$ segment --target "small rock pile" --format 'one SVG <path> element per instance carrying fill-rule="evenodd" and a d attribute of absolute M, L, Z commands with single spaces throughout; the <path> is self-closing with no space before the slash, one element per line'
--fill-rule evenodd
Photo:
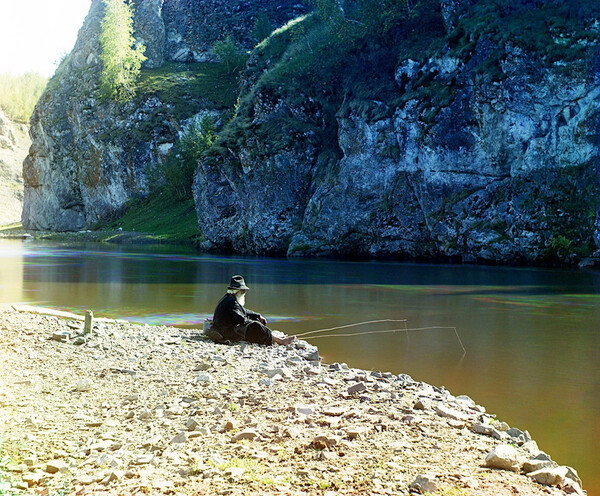
<path fill-rule="evenodd" d="M 433 492 L 465 495 L 584 494 L 575 470 L 557 466 L 526 433 L 498 421 L 467 396 L 453 396 L 445 389 L 418 382 L 405 375 L 355 369 L 343 364 L 323 365 L 316 348 L 301 340 L 289 346 L 262 347 L 241 342 L 231 346 L 213 344 L 195 330 L 145 326 L 119 322 L 95 322 L 90 333 L 84 333 L 83 322 L 8 310 L 0 313 L 0 491 L 4 494 L 176 494 L 403 495 Z"/>

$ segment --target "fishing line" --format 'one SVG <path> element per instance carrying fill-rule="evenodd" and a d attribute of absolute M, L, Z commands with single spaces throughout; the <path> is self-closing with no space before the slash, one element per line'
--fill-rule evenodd
<path fill-rule="evenodd" d="M 392 319 L 385 319 L 381 320 L 376 320 L 361 322 L 350 324 L 329 328 L 314 330 L 294 335 L 297 337 L 301 337 L 319 333 L 333 330 L 340 329 L 362 325 L 378 323 L 389 322 L 404 322 L 406 326 L 407 319 L 396 320 Z"/>
<path fill-rule="evenodd" d="M 348 337 L 373 334 L 386 333 L 394 333 L 404 331 L 406 331 L 408 337 L 408 331 L 440 330 L 444 329 L 448 330 L 452 329 L 454 332 L 461 347 L 463 352 L 463 356 L 466 355 L 466 350 L 462 341 L 457 331 L 456 327 L 440 326 L 430 326 L 432 327 L 410 328 L 402 328 L 386 330 L 362 331 L 351 333 L 339 333 L 315 336 L 308 338 L 310 340 L 322 338 L 339 337 Z M 341 327 L 350 327 L 350 325 Z"/>

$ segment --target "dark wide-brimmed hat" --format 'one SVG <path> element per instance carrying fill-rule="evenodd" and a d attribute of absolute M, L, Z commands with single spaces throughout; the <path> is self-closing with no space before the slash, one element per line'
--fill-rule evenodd
<path fill-rule="evenodd" d="M 232 276 L 230 284 L 227 289 L 234 290 L 249 290 L 249 288 L 245 283 L 244 278 L 240 275 L 236 275 Z"/>

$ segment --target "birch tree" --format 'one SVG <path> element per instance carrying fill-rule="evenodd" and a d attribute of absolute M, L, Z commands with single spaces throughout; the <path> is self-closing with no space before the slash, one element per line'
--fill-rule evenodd
<path fill-rule="evenodd" d="M 104 0 L 105 8 L 104 16 L 101 22 L 101 29 L 100 38 L 101 52 L 100 56 L 103 66 L 100 81 L 102 95 L 106 98 L 121 102 L 130 100 L 135 94 L 135 83 L 140 71 L 141 65 L 146 58 L 144 54 L 145 46 L 136 42 L 133 33 L 133 11 L 131 5 L 124 0 Z"/>

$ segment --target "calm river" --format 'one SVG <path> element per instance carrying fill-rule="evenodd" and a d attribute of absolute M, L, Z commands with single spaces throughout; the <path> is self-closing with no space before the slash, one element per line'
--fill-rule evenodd
<path fill-rule="evenodd" d="M 590 496 L 600 496 L 600 273 L 574 271 L 393 263 L 222 257 L 206 256 L 191 252 L 134 247 L 128 248 L 99 245 L 52 244 L 29 241 L 0 240 L 0 303 L 19 302 L 81 312 L 90 308 L 96 315 L 122 318 L 142 323 L 198 326 L 210 315 L 233 274 L 243 274 L 251 290 L 247 296 L 247 306 L 264 314 L 274 328 L 294 333 L 377 319 L 407 319 L 408 328 L 445 327 L 438 329 L 311 340 L 328 362 L 345 362 L 354 367 L 410 374 L 412 378 L 448 388 L 454 395 L 466 394 L 515 428 L 527 429 L 542 449 L 551 454 L 558 463 L 576 467 Z M 394 329 L 394 324 L 378 324 L 343 331 Z M 468 352 L 464 357 L 454 327 Z"/>

